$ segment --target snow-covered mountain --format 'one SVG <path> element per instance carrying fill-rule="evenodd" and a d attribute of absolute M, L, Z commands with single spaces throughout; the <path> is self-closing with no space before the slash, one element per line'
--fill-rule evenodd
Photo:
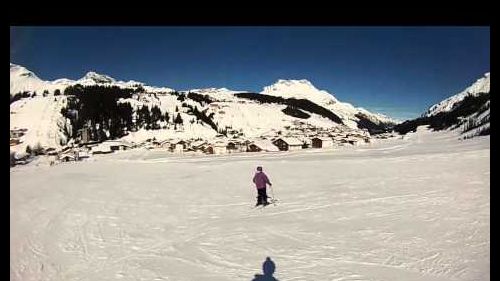
<path fill-rule="evenodd" d="M 423 125 L 427 125 L 436 130 L 447 129 L 460 130 L 463 138 L 469 138 L 480 135 L 488 135 L 490 131 L 490 73 L 488 72 L 470 86 L 458 93 L 432 106 L 419 118 L 402 123 L 395 126 L 395 130 L 401 133 L 405 133 L 415 130 L 417 126 Z"/>
<path fill-rule="evenodd" d="M 118 81 L 110 76 L 101 74 L 91 71 L 87 73 L 81 78 L 77 80 L 73 80 L 65 78 L 57 79 L 53 81 L 48 81 L 42 80 L 31 71 L 22 66 L 10 63 L 10 94 L 11 96 L 24 91 L 41 93 L 46 90 L 52 93 L 57 89 L 63 91 L 66 87 L 78 84 L 86 86 L 97 85 L 117 86 L 123 88 L 131 88 L 144 87 L 147 91 L 166 92 L 172 92 L 173 89 L 162 87 L 145 86 L 144 83 L 131 80 L 126 82 L 124 81 Z"/>
<path fill-rule="evenodd" d="M 36 75 L 31 71 L 21 66 L 10 63 L 10 92 L 11 96 L 17 93 L 28 91 L 42 93 L 44 89 L 48 90 L 53 91 L 57 88 L 64 88 L 63 80 L 56 83 L 52 83 L 48 81 L 43 81 Z"/>
<path fill-rule="evenodd" d="M 457 122 L 450 128 L 461 130 L 463 138 L 471 138 L 478 135 L 488 135 L 490 131 L 490 72 L 487 72 L 473 84 L 461 92 L 446 99 L 435 105 L 431 106 L 424 116 L 429 117 L 434 117 L 440 115 L 440 114 L 445 116 L 454 115 L 459 116 Z"/>
<path fill-rule="evenodd" d="M 338 102 L 338 101 L 334 96 L 323 90 L 319 90 L 307 80 L 304 79 L 300 80 L 287 80 L 279 79 L 275 84 L 265 87 L 261 93 L 267 95 L 280 96 L 285 98 L 308 99 L 318 104 L 323 105 L 332 105 Z"/>
<path fill-rule="evenodd" d="M 380 113 L 372 113 L 362 108 L 357 108 L 350 104 L 349 103 L 341 102 L 332 94 L 326 91 L 317 89 L 312 83 L 307 80 L 303 79 L 301 80 L 279 80 L 273 85 L 265 87 L 261 93 L 266 95 L 279 96 L 285 98 L 307 99 L 330 110 L 339 116 L 346 125 L 352 128 L 357 128 L 361 118 L 365 118 L 376 124 L 395 124 L 399 122 Z"/>
<path fill-rule="evenodd" d="M 120 81 L 109 76 L 90 71 L 77 81 L 64 78 L 51 81 L 45 81 L 39 78 L 32 72 L 22 66 L 10 64 L 10 88 L 11 98 L 22 92 L 37 92 L 36 96 L 30 95 L 24 98 L 11 100 L 11 130 L 22 128 L 27 129 L 18 148 L 23 150 L 26 145 L 59 146 L 71 140 L 71 125 L 60 111 L 68 106 L 68 95 L 53 96 L 56 88 L 63 93 L 67 87 L 79 84 L 85 86 L 97 85 L 133 89 L 134 93 L 129 97 L 120 99 L 116 103 L 129 103 L 132 107 L 134 120 L 137 116 L 139 109 L 146 105 L 150 111 L 154 107 L 158 107 L 163 115 L 167 113 L 170 119 L 158 123 L 160 129 L 152 130 L 141 129 L 129 131 L 124 139 L 136 142 L 154 138 L 159 139 L 212 139 L 222 131 L 229 137 L 241 136 L 247 138 L 255 138 L 266 136 L 306 134 L 314 132 L 325 133 L 331 131 L 356 133 L 360 135 L 367 135 L 361 128 L 396 123 L 388 117 L 370 112 L 339 101 L 332 95 L 325 91 L 318 90 L 308 80 L 280 80 L 273 85 L 264 88 L 261 94 L 251 93 L 223 88 L 196 89 L 185 91 L 175 91 L 169 88 L 152 87 L 136 81 Z M 264 103 L 238 95 L 242 93 L 247 93 L 253 96 L 275 96 L 285 100 L 289 98 L 308 99 L 317 111 L 306 108 L 293 108 L 292 112 L 300 112 L 301 118 L 290 113 L 290 107 L 283 103 Z M 211 122 L 203 121 L 192 113 L 194 109 L 211 118 Z M 183 125 L 179 127 L 173 125 L 173 119 L 178 116 L 183 120 Z"/>
<path fill-rule="evenodd" d="M 447 112 L 451 111 L 451 110 L 468 96 L 477 96 L 481 94 L 488 93 L 490 92 L 490 72 L 484 74 L 484 76 L 479 79 L 474 83 L 461 92 L 450 97 L 430 107 L 423 115 L 429 117 L 437 114 L 443 112 Z"/>
<path fill-rule="evenodd" d="M 78 80 L 78 83 L 85 85 L 86 84 L 110 84 L 116 82 L 116 80 L 110 76 L 99 74 L 95 72 L 91 71 L 92 72 L 88 72 L 85 76 Z"/>

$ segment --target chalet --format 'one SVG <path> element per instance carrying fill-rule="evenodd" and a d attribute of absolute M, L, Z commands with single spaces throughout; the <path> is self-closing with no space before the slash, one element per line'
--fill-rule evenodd
<path fill-rule="evenodd" d="M 151 142 L 153 146 L 158 147 L 160 147 L 162 142 L 153 138 L 152 142 Z"/>
<path fill-rule="evenodd" d="M 211 144 L 206 144 L 201 148 L 204 153 L 209 154 L 214 154 L 214 146 Z"/>
<path fill-rule="evenodd" d="M 71 147 L 70 147 L 66 145 L 61 148 L 60 153 L 65 153 L 70 151 L 71 149 Z"/>
<path fill-rule="evenodd" d="M 248 146 L 253 142 L 249 140 L 244 140 L 241 142 L 241 146 L 242 152 L 247 152 L 248 150 Z"/>
<path fill-rule="evenodd" d="M 55 148 L 47 148 L 45 151 L 46 154 L 52 156 L 57 155 L 57 152 Z"/>
<path fill-rule="evenodd" d="M 152 144 L 150 143 L 144 143 L 140 146 L 142 147 L 149 150 L 157 148 Z"/>
<path fill-rule="evenodd" d="M 206 144 L 206 141 L 200 140 L 198 140 L 193 142 L 189 145 L 193 148 L 198 148 Z"/>
<path fill-rule="evenodd" d="M 249 144 L 247 148 L 247 152 L 261 152 L 263 149 L 258 145 L 254 143 L 250 144 Z"/>
<path fill-rule="evenodd" d="M 22 137 L 27 130 L 25 129 L 13 129 L 15 130 L 10 130 L 10 137 L 14 139 Z"/>
<path fill-rule="evenodd" d="M 312 147 L 315 148 L 329 148 L 333 147 L 333 139 L 328 137 L 314 137 L 316 138 L 312 138 Z"/>
<path fill-rule="evenodd" d="M 174 147 L 180 146 L 181 147 L 183 148 L 181 149 L 186 149 L 188 144 L 187 141 L 181 140 L 176 140 L 178 141 L 173 141 L 172 143 Z"/>
<path fill-rule="evenodd" d="M 247 152 L 259 152 L 263 151 L 268 152 L 278 152 L 279 150 L 277 146 L 273 144 L 274 143 L 269 140 L 255 140 L 248 145 Z"/>
<path fill-rule="evenodd" d="M 348 138 L 348 143 L 350 143 L 352 145 L 358 145 L 359 143 L 359 139 L 351 138 L 349 140 Z"/>
<path fill-rule="evenodd" d="M 132 145 L 122 141 L 116 141 L 112 140 L 110 141 L 106 141 L 101 144 L 104 146 L 109 146 L 109 149 L 113 151 L 120 150 L 126 150 L 132 148 Z"/>
<path fill-rule="evenodd" d="M 74 155 L 68 154 L 66 153 L 61 155 L 60 154 L 59 159 L 62 162 L 76 161 L 76 159 Z"/>
<path fill-rule="evenodd" d="M 298 141 L 299 140 L 303 143 L 302 148 L 304 149 L 308 148 L 312 146 L 312 142 L 310 138 L 304 137 L 297 137 Z"/>
<path fill-rule="evenodd" d="M 80 159 L 85 158 L 89 158 L 90 156 L 88 152 L 86 151 L 78 151 L 77 154 L 77 158 Z"/>
<path fill-rule="evenodd" d="M 92 155 L 93 154 L 106 154 L 114 152 L 112 151 L 109 145 L 105 145 L 101 144 L 102 145 L 95 146 L 91 148 Z"/>
<path fill-rule="evenodd" d="M 164 141 L 159 141 L 157 145 L 158 148 L 167 149 L 171 151 L 172 151 L 172 140 L 162 140 Z"/>
<path fill-rule="evenodd" d="M 171 148 L 173 152 L 177 153 L 181 153 L 182 154 L 187 147 L 187 142 L 183 140 L 176 140 L 178 141 L 173 141 L 171 144 Z"/>
<path fill-rule="evenodd" d="M 10 146 L 14 146 L 19 144 L 22 142 L 18 139 L 12 138 L 10 140 Z"/>
<path fill-rule="evenodd" d="M 227 144 L 223 141 L 217 141 L 213 146 L 213 150 L 214 154 L 226 154 L 228 152 L 227 149 Z"/>
<path fill-rule="evenodd" d="M 302 149 L 303 143 L 303 142 L 295 138 L 291 138 L 285 137 L 287 138 L 279 138 L 273 141 L 274 142 L 272 143 L 278 147 L 280 151 L 289 151 L 298 150 Z"/>
<path fill-rule="evenodd" d="M 191 143 L 190 146 L 191 150 L 195 152 L 205 152 L 207 146 L 208 146 L 207 142 L 202 140 L 198 140 Z"/>
<path fill-rule="evenodd" d="M 33 158 L 27 153 L 23 152 L 19 152 L 14 154 L 14 159 L 13 159 L 15 164 L 25 164 L 30 163 Z"/>
<path fill-rule="evenodd" d="M 244 147 L 240 142 L 236 141 L 231 141 L 227 143 L 226 148 L 228 153 L 242 152 L 242 147 Z"/>

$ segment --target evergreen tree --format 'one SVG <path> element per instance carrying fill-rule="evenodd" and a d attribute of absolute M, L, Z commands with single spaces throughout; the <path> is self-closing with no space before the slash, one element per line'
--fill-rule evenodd
<path fill-rule="evenodd" d="M 185 100 L 185 94 L 180 94 L 177 99 L 178 100 L 182 102 Z"/>
<path fill-rule="evenodd" d="M 151 128 L 152 121 L 151 116 L 151 114 L 149 108 L 147 106 L 143 106 L 144 110 L 144 115 L 146 126 L 147 129 Z"/>
<path fill-rule="evenodd" d="M 155 129 L 159 129 L 159 124 L 157 124 L 160 120 L 162 117 L 161 110 L 156 106 L 154 106 L 151 110 L 151 116 L 152 128 Z"/>
<path fill-rule="evenodd" d="M 180 113 L 178 113 L 177 116 L 174 121 L 175 124 L 183 124 L 183 121 L 180 115 Z"/>
<path fill-rule="evenodd" d="M 117 119 L 118 119 L 118 123 L 120 128 L 123 129 L 126 127 L 128 128 L 126 129 L 130 129 L 132 125 L 132 116 L 133 110 L 129 103 L 120 103 L 116 106 L 118 107 L 116 120 Z"/>
<path fill-rule="evenodd" d="M 145 105 L 143 105 L 141 109 L 140 108 L 138 112 L 139 128 L 140 128 L 144 126 L 148 129 L 149 129 L 151 122 L 151 118 L 149 108 Z"/>
<path fill-rule="evenodd" d="M 61 94 L 60 90 L 58 89 L 57 88 L 54 92 L 54 96 L 57 96 Z"/>

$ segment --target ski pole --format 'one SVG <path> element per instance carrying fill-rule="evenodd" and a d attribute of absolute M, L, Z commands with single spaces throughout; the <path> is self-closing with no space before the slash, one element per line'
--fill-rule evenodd
<path fill-rule="evenodd" d="M 273 204 L 276 205 L 276 203 L 277 199 L 275 198 L 274 193 L 272 186 L 271 184 L 270 186 L 272 197 Z"/>

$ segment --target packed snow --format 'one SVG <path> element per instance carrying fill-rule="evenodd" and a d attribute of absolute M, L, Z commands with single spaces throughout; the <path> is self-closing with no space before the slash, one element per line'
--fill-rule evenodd
<path fill-rule="evenodd" d="M 279 280 L 423 280 L 429 281 L 490 280 L 490 136 L 461 141 L 454 131 L 431 132 L 422 127 L 404 137 L 378 141 L 366 146 L 337 149 L 235 154 L 230 156 L 174 156 L 165 152 L 138 149 L 93 157 L 87 161 L 55 165 L 30 165 L 12 168 L 10 174 L 10 280 L 16 280 L 252 280 L 256 274 L 262 274 L 262 264 L 268 256 L 274 261 L 276 268 L 274 277 Z M 253 209 L 256 193 L 251 181 L 256 165 L 262 165 L 274 186 L 270 191 L 280 202 L 262 209 Z"/>

